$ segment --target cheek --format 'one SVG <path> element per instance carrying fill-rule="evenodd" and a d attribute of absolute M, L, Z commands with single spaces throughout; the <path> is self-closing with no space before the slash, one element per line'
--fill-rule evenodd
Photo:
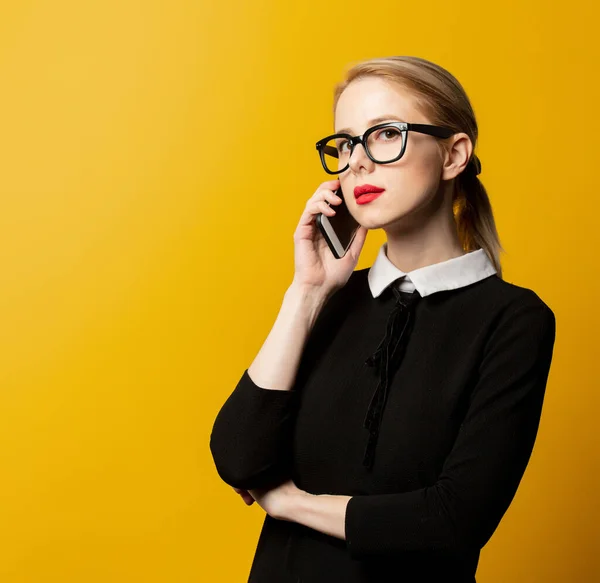
<path fill-rule="evenodd" d="M 420 173 L 434 171 L 434 174 L 441 165 L 442 156 L 438 145 L 435 141 L 435 138 L 421 135 L 410 135 L 405 154 L 399 162 L 403 164 L 406 169 L 411 168 Z"/>
<path fill-rule="evenodd" d="M 390 184 L 397 185 L 399 189 L 405 193 L 405 195 L 418 197 L 438 188 L 441 172 L 441 160 L 438 149 L 434 147 L 415 147 L 408 153 L 408 147 L 406 153 L 401 160 L 393 164 L 387 169 L 390 173 Z"/>
<path fill-rule="evenodd" d="M 391 168 L 385 182 L 389 189 L 389 196 L 385 205 L 378 208 L 377 218 L 383 222 L 390 219 L 390 216 L 410 214 L 418 209 L 429 206 L 436 195 L 439 185 L 439 179 L 435 159 L 430 161 L 422 159 L 417 163 L 395 169 Z"/>
<path fill-rule="evenodd" d="M 388 175 L 384 181 L 396 195 L 406 199 L 418 199 L 430 192 L 431 190 L 436 188 L 439 181 L 438 171 L 435 160 L 428 160 L 422 158 L 416 161 L 393 168 L 391 164 L 386 170 Z"/>

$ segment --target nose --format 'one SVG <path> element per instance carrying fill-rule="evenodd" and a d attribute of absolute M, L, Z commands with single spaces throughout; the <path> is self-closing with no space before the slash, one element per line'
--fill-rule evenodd
<path fill-rule="evenodd" d="M 367 156 L 363 143 L 357 143 L 354 147 L 348 161 L 350 169 L 355 173 L 359 171 L 361 167 L 364 168 L 371 168 L 374 164 L 372 160 Z"/>

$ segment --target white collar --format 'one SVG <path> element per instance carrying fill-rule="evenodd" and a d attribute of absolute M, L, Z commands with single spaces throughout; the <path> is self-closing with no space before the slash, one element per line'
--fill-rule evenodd
<path fill-rule="evenodd" d="M 497 272 L 486 252 L 482 249 L 469 252 L 464 255 L 438 263 L 419 268 L 407 273 L 394 266 L 387 256 L 387 241 L 381 247 L 374 263 L 368 273 L 368 281 L 372 296 L 376 299 L 390 284 L 402 277 L 399 286 L 400 291 L 412 291 L 417 290 L 422 297 L 441 291 L 454 289 L 469 285 L 492 275 Z"/>

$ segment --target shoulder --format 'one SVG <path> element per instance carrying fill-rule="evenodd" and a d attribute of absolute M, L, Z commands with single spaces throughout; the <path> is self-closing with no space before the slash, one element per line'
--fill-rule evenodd
<path fill-rule="evenodd" d="M 479 281 L 464 287 L 435 293 L 424 298 L 431 307 L 446 308 L 450 311 L 458 310 L 465 315 L 470 314 L 476 318 L 484 315 L 500 317 L 518 311 L 536 312 L 546 317 L 554 317 L 554 313 L 547 303 L 532 289 L 509 282 L 494 274 Z"/>
<path fill-rule="evenodd" d="M 550 307 L 540 296 L 537 292 L 532 289 L 509 282 L 495 275 L 494 275 L 482 281 L 481 292 L 508 312 L 521 311 L 536 312 L 547 318 L 554 318 L 554 312 Z"/>
<path fill-rule="evenodd" d="M 492 330 L 493 328 L 492 338 L 513 338 L 520 336 L 542 345 L 547 344 L 551 346 L 554 342 L 556 329 L 556 320 L 554 312 L 546 302 L 532 289 L 506 281 L 495 275 L 482 281 L 477 294 L 491 312 Z"/>

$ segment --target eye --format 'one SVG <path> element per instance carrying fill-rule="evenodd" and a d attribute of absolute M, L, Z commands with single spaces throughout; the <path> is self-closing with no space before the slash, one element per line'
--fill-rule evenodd
<path fill-rule="evenodd" d="M 336 144 L 336 147 L 339 153 L 343 153 L 348 145 L 348 140 L 344 139 L 340 139 Z"/>
<path fill-rule="evenodd" d="M 401 137 L 401 132 L 396 128 L 390 127 L 388 128 L 384 128 L 380 130 L 377 134 L 376 139 L 382 139 L 382 141 L 393 141 Z"/>

